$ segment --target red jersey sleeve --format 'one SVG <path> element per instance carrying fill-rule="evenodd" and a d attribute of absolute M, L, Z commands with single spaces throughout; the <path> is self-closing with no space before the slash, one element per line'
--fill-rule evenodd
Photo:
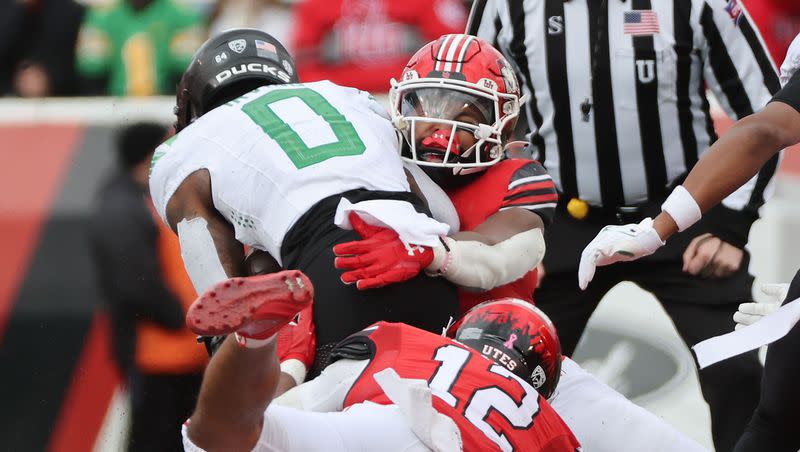
<path fill-rule="evenodd" d="M 512 208 L 523 208 L 538 214 L 542 219 L 546 226 L 551 224 L 558 199 L 558 194 L 554 182 L 544 167 L 538 161 L 531 161 L 514 170 L 508 181 L 507 190 L 500 207 L 500 211 Z"/>

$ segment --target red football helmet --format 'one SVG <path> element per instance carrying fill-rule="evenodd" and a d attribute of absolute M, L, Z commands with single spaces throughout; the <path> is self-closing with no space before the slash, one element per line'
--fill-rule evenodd
<path fill-rule="evenodd" d="M 503 366 L 528 382 L 545 398 L 552 396 L 559 381 L 562 362 L 560 343 L 554 326 L 548 317 L 532 304 L 522 300 L 511 298 L 503 298 L 482 303 L 469 310 L 461 319 L 447 330 L 448 336 L 480 352 L 485 356 Z"/>
<path fill-rule="evenodd" d="M 503 159 L 503 141 L 514 128 L 522 102 L 518 82 L 506 58 L 486 41 L 470 35 L 452 34 L 443 36 L 421 48 L 411 59 L 405 68 L 399 81 L 392 79 L 389 97 L 393 122 L 407 144 L 403 157 L 425 167 L 453 168 L 453 174 L 473 174 Z M 419 123 L 433 123 L 442 126 L 418 146 L 416 131 Z M 457 130 L 472 133 L 477 142 L 463 150 L 457 140 Z M 469 109 L 472 118 L 483 118 L 476 124 L 457 120 Z"/>

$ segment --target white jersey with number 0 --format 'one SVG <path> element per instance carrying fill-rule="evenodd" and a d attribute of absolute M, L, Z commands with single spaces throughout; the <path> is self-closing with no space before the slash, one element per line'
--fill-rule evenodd
<path fill-rule="evenodd" d="M 280 262 L 280 249 L 285 235 L 297 220 L 317 202 L 326 197 L 357 188 L 387 191 L 408 191 L 409 187 L 399 155 L 395 131 L 384 109 L 368 93 L 323 81 L 312 83 L 261 87 L 206 114 L 157 149 L 154 155 L 150 181 L 152 197 L 159 214 L 166 220 L 166 204 L 187 175 L 201 169 L 209 170 L 214 205 L 234 227 L 237 240 L 249 246 L 267 251 Z"/>

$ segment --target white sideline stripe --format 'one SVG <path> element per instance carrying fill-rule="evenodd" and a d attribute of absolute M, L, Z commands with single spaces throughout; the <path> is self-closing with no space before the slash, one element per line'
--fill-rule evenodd
<path fill-rule="evenodd" d="M 127 122 L 134 122 L 144 120 L 150 120 L 170 123 L 175 121 L 173 110 L 176 98 L 165 96 L 156 97 L 136 99 L 111 97 L 39 99 L 32 100 L 18 99 L 0 101 L 0 123 L 4 124 L 55 123 L 71 123 L 75 124 L 90 123 L 94 125 L 116 125 Z"/>
<path fill-rule="evenodd" d="M 147 120 L 161 122 L 165 124 L 172 124 L 176 118 L 173 113 L 175 102 L 175 96 L 156 96 L 145 98 L 97 97 L 71 98 L 27 99 L 0 98 L 0 125 L 61 124 L 113 126 Z M 386 94 L 375 95 L 378 102 L 386 104 Z"/>

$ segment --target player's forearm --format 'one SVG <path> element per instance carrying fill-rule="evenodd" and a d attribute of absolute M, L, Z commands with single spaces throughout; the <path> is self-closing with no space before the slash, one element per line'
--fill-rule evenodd
<path fill-rule="evenodd" d="M 244 246 L 236 240 L 234 228 L 214 207 L 210 176 L 207 170 L 200 170 L 193 173 L 184 180 L 169 200 L 165 210 L 167 222 L 178 235 L 180 241 L 181 253 L 187 272 L 197 292 L 202 293 L 215 284 L 231 277 L 244 275 Z"/>
<path fill-rule="evenodd" d="M 471 231 L 461 231 L 450 236 L 453 239 L 459 241 L 473 241 L 483 243 L 489 245 L 495 245 L 508 239 L 520 233 L 533 229 L 544 229 L 544 224 L 540 216 L 529 211 L 521 209 L 510 209 L 505 211 L 499 212 L 491 216 Z"/>
<path fill-rule="evenodd" d="M 774 127 L 755 118 L 747 118 L 738 123 L 717 141 L 693 168 L 683 185 L 692 195 L 700 207 L 702 212 L 706 212 L 754 176 L 767 161 L 784 147 L 781 137 L 775 133 Z"/>
<path fill-rule="evenodd" d="M 703 213 L 708 211 L 753 177 L 769 159 L 786 146 L 792 144 L 784 131 L 770 119 L 781 107 L 774 108 L 772 103 L 765 110 L 738 122 L 707 151 L 690 172 L 683 185 Z M 669 215 L 663 212 L 655 218 L 653 226 L 664 241 L 678 230 L 677 225 Z"/>
<path fill-rule="evenodd" d="M 275 351 L 275 343 L 257 348 L 240 347 L 232 336 L 225 341 L 207 367 L 195 410 L 190 420 L 188 433 L 193 443 L 206 450 L 247 451 L 252 450 L 261 434 L 264 412 L 274 396 L 280 373 Z"/>
<path fill-rule="evenodd" d="M 545 246 L 543 235 L 544 224 L 540 216 L 524 209 L 510 209 L 493 214 L 472 231 L 463 231 L 452 235 L 445 240 L 445 247 L 434 248 L 435 258 L 427 270 L 431 272 L 437 272 L 455 284 L 467 288 L 488 290 L 515 281 L 537 266 L 544 256 Z"/>
<path fill-rule="evenodd" d="M 209 216 L 208 218 L 200 217 L 185 219 L 178 223 L 178 234 L 180 241 L 182 258 L 188 274 L 197 292 L 201 293 L 220 281 L 231 277 L 244 275 L 244 254 L 243 247 L 235 238 L 233 228 L 225 221 L 215 216 Z"/>
<path fill-rule="evenodd" d="M 534 228 L 514 235 L 506 240 L 490 245 L 478 241 L 444 239 L 443 246 L 434 248 L 434 260 L 427 268 L 429 272 L 437 272 L 453 283 L 466 288 L 489 290 L 517 280 L 536 267 L 544 256 L 545 246 L 541 228 Z"/>

